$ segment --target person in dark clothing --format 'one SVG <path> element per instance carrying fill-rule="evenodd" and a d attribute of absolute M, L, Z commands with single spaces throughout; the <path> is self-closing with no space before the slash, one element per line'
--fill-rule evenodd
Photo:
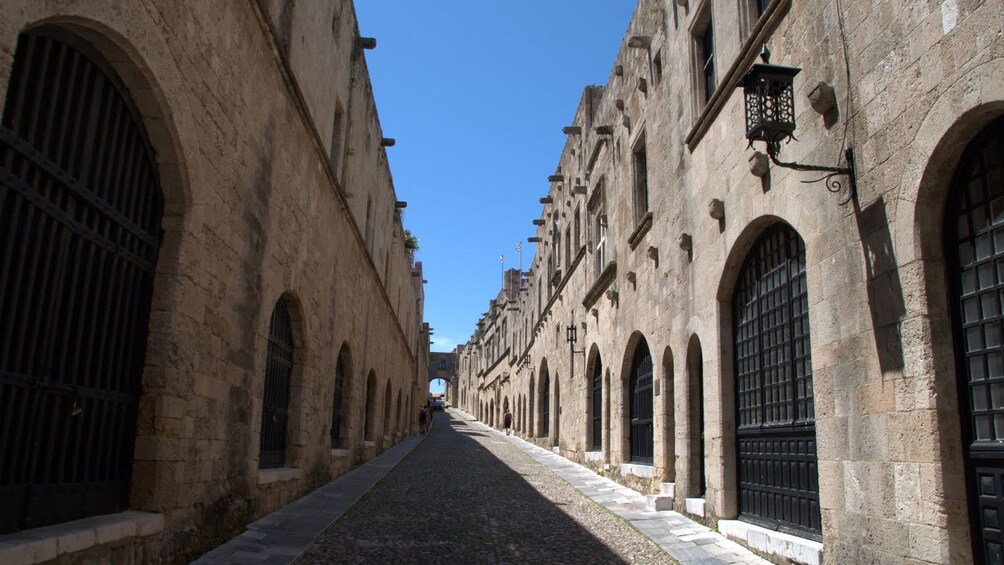
<path fill-rule="evenodd" d="M 503 416 L 503 426 L 507 435 L 510 435 L 511 431 L 512 421 L 512 414 L 507 407 Z"/>
<path fill-rule="evenodd" d="M 419 416 L 419 423 L 420 433 L 425 434 L 427 430 L 428 411 L 427 406 L 423 406 L 420 411 Z"/>

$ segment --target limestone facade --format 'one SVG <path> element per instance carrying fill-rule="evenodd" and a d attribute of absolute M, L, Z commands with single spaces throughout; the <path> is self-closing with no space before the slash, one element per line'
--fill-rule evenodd
<path fill-rule="evenodd" d="M 249 1 L 245 2 L 143 1 L 136 2 L 11 0 L 0 6 L 0 91 L 7 92 L 20 36 L 40 29 L 87 43 L 125 86 L 152 147 L 164 205 L 159 257 L 156 264 L 135 431 L 126 449 L 134 449 L 127 511 L 147 511 L 139 528 L 132 522 L 114 531 L 84 520 L 81 544 L 27 530 L 0 535 L 0 558 L 2 562 L 79 561 L 100 556 L 101 562 L 183 562 L 241 530 L 244 525 L 344 473 L 418 430 L 413 418 L 427 394 L 429 333 L 423 318 L 423 272 L 407 242 L 400 210 L 407 204 L 397 201 L 352 0 L 321 2 Z M 259 458 L 271 315 L 281 300 L 290 314 L 293 353 L 283 454 L 275 468 L 261 469 Z M 342 374 L 340 406 L 336 406 L 336 378 Z M 340 410 L 339 432 L 332 434 L 333 419 Z"/>
<path fill-rule="evenodd" d="M 994 559 L 995 543 L 980 516 L 997 516 L 994 472 L 981 469 L 965 438 L 982 437 L 987 397 L 967 380 L 978 378 L 967 365 L 953 281 L 966 280 L 952 235 L 969 233 L 956 226 L 963 174 L 975 174 L 974 150 L 998 155 L 1004 101 L 1004 4 L 978 0 L 843 2 L 832 0 L 639 0 L 606 85 L 586 87 L 535 221 L 537 246 L 530 270 L 500 291 L 459 353 L 458 405 L 496 427 L 506 406 L 513 410 L 519 434 L 647 492 L 672 494 L 674 508 L 703 520 L 778 560 L 839 563 L 959 563 Z M 817 490 L 819 526 L 808 532 L 770 521 L 740 492 L 749 461 L 765 454 L 739 453 L 751 395 L 799 406 L 794 425 L 815 464 L 787 466 Z M 780 160 L 843 167 L 846 147 L 854 150 L 858 197 L 848 200 L 846 176 L 833 194 L 814 175 L 765 162 L 763 143 L 746 147 L 743 90 L 737 86 L 765 43 L 773 54 L 769 62 L 802 69 L 794 79 L 796 139 L 781 146 Z M 770 279 L 744 280 L 785 251 L 791 276 L 785 338 L 797 357 L 785 368 L 809 379 L 773 398 L 764 381 L 739 380 L 751 370 L 744 314 L 776 306 L 769 297 L 745 304 L 742 292 L 766 292 Z M 632 377 L 644 363 L 646 349 L 652 372 L 650 457 L 634 457 Z M 985 157 L 983 179 L 991 196 L 1002 191 L 998 157 Z M 760 341 L 764 365 L 776 345 Z M 994 340 L 989 333 L 981 343 L 995 357 Z M 974 442 L 986 455 L 1000 444 Z M 592 407 L 597 373 L 601 401 Z M 835 105 L 820 103 L 832 87 Z M 575 327 L 577 341 L 568 344 L 568 328 Z"/>

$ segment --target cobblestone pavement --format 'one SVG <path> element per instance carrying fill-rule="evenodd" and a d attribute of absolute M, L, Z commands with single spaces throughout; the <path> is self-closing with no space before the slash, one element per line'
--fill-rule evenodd
<path fill-rule="evenodd" d="M 653 564 L 674 562 L 661 548 L 629 523 L 598 504 L 501 435 L 456 413 L 438 414 L 431 435 L 340 518 L 301 556 L 297 563 L 456 563 L 460 564 L 503 563 L 638 563 Z"/>
<path fill-rule="evenodd" d="M 770 565 L 767 561 L 717 532 L 674 511 L 657 511 L 647 509 L 645 496 L 610 479 L 599 476 L 589 469 L 567 459 L 514 436 L 501 436 L 564 479 L 589 498 L 625 519 L 655 542 L 682 565 L 697 565 L 731 563 Z M 476 423 L 475 427 L 499 434 L 484 424 Z"/>

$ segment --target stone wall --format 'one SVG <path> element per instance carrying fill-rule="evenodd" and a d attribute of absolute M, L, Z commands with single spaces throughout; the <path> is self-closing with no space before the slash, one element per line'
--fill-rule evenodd
<path fill-rule="evenodd" d="M 38 2 L 14 0 L 0 8 L 0 89 L 6 90 L 19 32 L 40 24 L 54 25 L 89 41 L 112 63 L 138 107 L 156 153 L 166 204 L 140 401 L 130 508 L 163 514 L 164 529 L 139 541 L 117 544 L 113 553 L 128 561 L 183 561 L 241 529 L 246 523 L 293 500 L 416 431 L 411 417 L 426 398 L 429 332 L 423 332 L 422 270 L 404 246 L 403 229 L 351 2 L 180 2 L 155 0 L 114 4 L 92 0 Z M 259 471 L 259 441 L 268 326 L 273 306 L 285 299 L 293 319 L 295 348 L 285 469 Z M 329 437 L 336 366 L 340 353 L 345 363 L 344 447 L 333 451 Z M 371 416 L 381 432 L 370 445 L 363 440 L 366 376 L 376 378 L 377 410 Z M 386 387 L 391 391 L 391 414 L 383 414 Z"/>
<path fill-rule="evenodd" d="M 641 0 L 637 6 L 606 85 L 586 88 L 548 190 L 535 237 L 540 239 L 525 286 L 512 303 L 519 310 L 491 309 L 461 352 L 459 390 L 462 407 L 488 422 L 507 397 L 515 400 L 520 434 L 650 492 L 672 482 L 677 510 L 704 509 L 697 518 L 712 524 L 738 518 L 736 407 L 732 297 L 747 252 L 768 226 L 787 222 L 805 241 L 823 557 L 828 562 L 964 562 L 972 559 L 954 358 L 941 237 L 945 202 L 960 154 L 971 139 L 1004 111 L 1004 9 L 998 1 L 842 3 L 826 0 L 770 2 L 762 18 L 750 18 L 755 2 Z M 734 87 L 766 42 L 773 53 L 771 63 L 802 68 L 795 80 L 797 140 L 781 146 L 782 160 L 843 166 L 843 148 L 854 148 L 858 196 L 847 203 L 846 176 L 838 194 L 828 192 L 817 176 L 772 165 L 763 179 L 751 174 L 750 160 L 764 145 L 746 148 L 742 91 Z M 654 364 L 654 455 L 649 478 L 621 474 L 629 459 L 626 384 L 634 351 L 644 338 Z M 714 25 L 716 92 L 707 102 L 701 87 L 700 40 L 710 18 Z M 592 366 L 599 362 L 604 380 L 601 446 L 591 453 Z M 633 152 L 643 146 L 647 155 L 649 217 L 635 212 Z M 810 106 L 809 95 L 823 81 L 836 92 L 836 108 L 822 116 Z M 542 434 L 540 381 L 545 371 L 552 381 L 549 434 Z M 593 208 L 606 215 L 606 262 L 599 265 Z M 498 351 L 489 345 L 505 319 L 516 346 Z M 701 460 L 707 487 L 700 505 L 686 504 L 699 493 Z M 577 327 L 578 341 L 569 347 L 564 336 L 568 325 Z M 575 242 L 576 209 L 582 238 Z"/>

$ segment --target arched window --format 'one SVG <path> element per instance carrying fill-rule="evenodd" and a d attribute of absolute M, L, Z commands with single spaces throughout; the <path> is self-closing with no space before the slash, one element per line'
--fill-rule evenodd
<path fill-rule="evenodd" d="M 267 353 L 260 436 L 260 453 L 259 464 L 260 468 L 282 467 L 285 462 L 286 433 L 289 410 L 289 396 L 293 365 L 293 343 L 292 326 L 285 300 L 281 298 L 275 305 L 270 320 L 267 347 Z"/>
<path fill-rule="evenodd" d="M 801 238 L 788 224 L 778 223 L 765 231 L 753 245 L 742 268 L 733 298 L 734 340 L 738 426 L 739 511 L 742 518 L 769 526 L 793 529 L 818 537 L 821 533 L 807 290 L 805 248 Z"/>
<path fill-rule="evenodd" d="M 86 42 L 50 27 L 20 34 L 4 103 L 0 141 L 0 397 L 0 533 L 119 511 L 128 507 L 138 405 L 154 274 L 158 253 L 163 204 L 155 156 L 131 98 L 109 63 Z"/>
<path fill-rule="evenodd" d="M 630 455 L 631 461 L 645 464 L 652 464 L 653 460 L 654 439 L 653 432 L 653 399 L 652 382 L 653 368 L 651 356 L 646 342 L 643 338 L 637 346 L 632 362 L 629 385 L 630 415 Z"/>
<path fill-rule="evenodd" d="M 545 368 L 541 382 L 541 423 L 542 437 L 547 437 L 550 432 L 550 383 L 549 374 Z"/>
<path fill-rule="evenodd" d="M 598 451 L 602 449 L 602 408 L 603 396 L 602 394 L 603 384 L 601 357 L 597 354 L 593 362 L 592 378 L 591 417 L 591 450 Z"/>
<path fill-rule="evenodd" d="M 341 435 L 342 431 L 343 397 L 345 374 L 345 367 L 344 352 L 340 353 L 336 364 L 334 390 L 332 405 L 332 416 L 330 437 L 331 441 L 331 446 L 333 449 L 343 447 L 343 441 Z"/>
<path fill-rule="evenodd" d="M 378 404 L 375 373 L 372 370 L 367 377 L 364 424 L 363 427 L 364 437 L 366 441 L 374 441 L 376 434 L 376 426 L 377 422 L 376 413 L 378 409 Z"/>
<path fill-rule="evenodd" d="M 999 521 L 1004 514 L 1004 345 L 1002 339 L 1004 316 L 1004 120 L 997 120 L 969 143 L 957 170 L 945 217 L 945 245 L 950 292 L 965 464 L 977 561 L 1000 562 L 1004 543 Z"/>

